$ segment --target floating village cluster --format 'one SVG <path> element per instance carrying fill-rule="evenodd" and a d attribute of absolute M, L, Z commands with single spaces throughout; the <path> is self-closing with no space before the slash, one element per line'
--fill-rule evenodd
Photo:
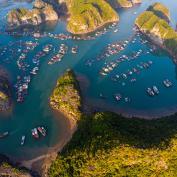
<path fill-rule="evenodd" d="M 93 35 L 88 35 L 83 37 L 60 33 L 61 34 L 55 34 L 43 32 L 44 33 L 36 32 L 1 32 L 9 35 L 16 36 L 22 36 L 24 37 L 29 36 L 34 39 L 30 41 L 22 42 L 22 40 L 11 42 L 4 46 L 0 46 L 0 55 L 6 63 L 10 63 L 10 62 L 15 60 L 19 71 L 16 82 L 14 86 L 16 90 L 17 102 L 23 102 L 26 95 L 27 95 L 30 82 L 31 82 L 32 76 L 37 74 L 39 70 L 41 59 L 49 55 L 48 64 L 51 65 L 61 61 L 69 53 L 76 55 L 79 51 L 79 46 L 75 45 L 71 47 L 64 43 L 59 44 L 59 46 L 55 47 L 51 44 L 47 44 L 43 46 L 36 54 L 35 49 L 40 47 L 40 40 L 47 37 L 59 40 L 93 40 L 98 37 L 106 33 L 110 28 L 114 33 L 118 32 L 118 28 L 116 22 L 109 26 L 109 27 L 97 32 Z M 141 34 L 138 33 L 134 27 L 135 34 L 132 37 L 128 39 L 121 42 L 119 41 L 110 43 L 103 49 L 99 55 L 94 58 L 86 60 L 85 65 L 90 67 L 98 62 L 104 62 L 104 63 L 98 72 L 101 77 L 105 77 L 109 76 L 113 82 L 121 84 L 123 86 L 125 86 L 127 81 L 134 84 L 137 80 L 136 76 L 142 72 L 149 69 L 153 65 L 153 61 L 149 60 L 143 62 L 139 62 L 136 66 L 129 68 L 126 72 L 118 73 L 121 64 L 127 62 L 131 62 L 156 50 L 156 46 L 149 47 L 149 50 L 144 51 L 141 49 L 136 50 L 129 53 L 124 53 L 124 49 L 130 45 L 135 43 L 139 40 L 143 46 L 143 44 L 148 45 L 148 40 L 141 38 Z M 153 96 L 159 93 L 157 86 L 153 86 L 152 88 L 147 88 L 146 91 L 149 96 Z M 114 97 L 119 102 L 122 98 L 122 94 L 118 93 L 113 93 Z M 167 79 L 163 81 L 163 82 L 166 87 L 168 83 L 172 87 L 172 82 Z M 125 102 L 130 102 L 131 98 L 129 97 L 124 97 Z M 109 61 L 110 56 L 114 57 L 118 56 L 115 60 Z M 29 60 L 29 58 L 33 53 L 32 64 Z M 106 97 L 101 92 L 100 94 L 101 99 Z M 18 46 L 18 48 L 15 47 Z"/>

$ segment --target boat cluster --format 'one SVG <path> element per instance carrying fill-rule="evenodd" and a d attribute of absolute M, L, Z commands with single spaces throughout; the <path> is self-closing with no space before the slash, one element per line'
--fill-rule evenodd
<path fill-rule="evenodd" d="M 95 61 L 99 61 L 111 56 L 118 54 L 120 51 L 124 50 L 128 43 L 128 40 L 127 40 L 123 42 L 118 42 L 112 43 L 107 45 L 103 51 L 95 58 L 97 59 L 90 59 L 86 61 L 85 65 L 89 66 L 93 66 L 92 65 Z"/>
<path fill-rule="evenodd" d="M 146 90 L 149 96 L 154 96 L 159 94 L 160 92 L 157 86 L 153 85 L 155 86 L 152 86 L 152 88 L 150 87 L 146 88 L 148 89 Z M 173 84 L 172 83 L 169 79 L 165 79 L 163 82 L 163 85 L 167 88 L 172 87 Z"/>
<path fill-rule="evenodd" d="M 131 98 L 129 97 L 124 97 L 119 93 L 118 93 L 114 95 L 115 100 L 118 102 L 122 100 L 125 100 L 123 101 L 127 103 L 131 102 Z"/>
<path fill-rule="evenodd" d="M 17 51 L 21 54 L 20 55 L 17 60 L 16 63 L 17 61 L 17 65 L 20 70 L 26 71 L 29 66 L 29 65 L 26 60 L 27 58 L 28 53 L 33 50 L 35 50 L 33 49 L 39 45 L 39 44 L 38 42 L 28 41 L 26 41 L 23 46 L 25 48 L 21 49 L 23 48 L 19 48 Z"/>
<path fill-rule="evenodd" d="M 13 31 L 7 31 L 1 30 L 0 33 L 1 34 L 14 36 L 27 37 L 33 37 L 37 39 L 40 38 L 48 37 L 50 38 L 62 40 L 93 40 L 103 35 L 110 30 L 114 29 L 113 30 L 113 32 L 118 32 L 117 25 L 117 23 L 113 23 L 109 25 L 108 26 L 101 29 L 97 30 L 97 32 L 91 34 L 85 35 L 74 35 L 67 33 L 66 34 L 62 33 L 55 34 L 50 32 L 45 32 L 35 31 L 17 31 L 11 30 Z"/>
<path fill-rule="evenodd" d="M 31 130 L 32 135 L 35 139 L 39 139 L 40 137 L 40 133 L 44 138 L 46 135 L 46 129 L 42 126 L 38 126 L 40 127 L 34 128 Z"/>
<path fill-rule="evenodd" d="M 41 134 L 42 137 L 46 137 L 47 133 L 47 130 L 43 127 L 45 126 L 38 126 L 37 128 L 33 128 L 31 131 L 31 134 L 33 138 L 38 139 L 39 139 Z M 0 134 L 0 138 L 4 138 L 8 136 L 9 134 L 9 132 L 7 131 L 5 132 L 4 132 Z M 22 147 L 25 143 L 26 137 L 27 136 L 23 135 L 21 137 L 21 142 L 20 143 Z"/>
<path fill-rule="evenodd" d="M 31 75 L 36 75 L 39 69 L 38 64 L 39 66 L 40 58 L 45 56 L 51 51 L 52 47 L 52 45 L 50 44 L 48 44 L 44 46 L 42 50 L 37 53 L 33 58 L 32 60 L 35 65 L 31 68 L 29 68 L 29 74 L 28 72 L 23 76 L 18 75 L 17 77 L 17 81 L 15 85 L 14 86 L 16 90 L 17 100 L 17 102 L 23 102 L 28 92 L 29 84 L 31 81 Z M 25 70 L 25 66 L 28 67 L 30 66 L 30 65 L 26 63 L 26 65 L 23 64 L 23 71 L 27 71 L 27 68 Z M 22 55 L 23 54 L 19 55 L 22 56 Z"/>
<path fill-rule="evenodd" d="M 29 84 L 31 80 L 31 79 L 30 75 L 26 76 L 22 76 L 24 77 L 18 76 L 17 77 L 17 81 L 15 85 L 14 86 L 16 90 L 17 98 L 17 102 L 22 102 L 24 101 L 24 97 L 26 96 L 28 92 L 27 93 L 29 85 Z"/>
<path fill-rule="evenodd" d="M 122 94 L 118 93 L 117 93 L 113 95 L 113 97 L 117 102 L 124 101 L 126 103 L 130 103 L 131 102 L 131 98 L 129 97 L 123 96 Z M 105 99 L 108 97 L 104 96 L 101 92 L 99 96 L 101 99 Z"/>
<path fill-rule="evenodd" d="M 116 61 L 111 61 L 111 62 L 106 64 L 106 66 L 102 67 L 99 73 L 103 76 L 107 75 L 116 68 L 123 62 L 135 60 L 137 58 L 144 52 L 141 49 L 136 52 L 134 52 L 130 55 L 125 55 L 119 56 L 121 57 L 115 60 Z M 140 69 L 147 68 L 152 64 L 152 61 L 148 61 L 148 63 L 143 63 L 139 66 L 138 67 L 142 68 Z M 136 69 L 134 69 L 135 71 L 136 73 Z M 130 74 L 131 76 L 131 72 L 130 70 Z"/>
<path fill-rule="evenodd" d="M 123 79 L 127 79 L 131 76 L 133 76 L 135 74 L 140 74 L 140 72 L 144 70 L 145 69 L 146 69 L 150 68 L 153 63 L 151 60 L 146 61 L 148 62 L 141 62 L 141 63 L 136 65 L 136 67 L 134 67 L 130 69 L 129 69 L 125 72 L 118 74 L 117 74 L 111 78 L 112 80 L 112 81 L 116 82 Z M 131 77 L 130 82 L 135 82 L 136 80 L 136 78 L 133 78 Z"/>
<path fill-rule="evenodd" d="M 49 65 L 55 64 L 56 62 L 60 62 L 63 58 L 69 51 L 70 50 L 68 46 L 66 44 L 62 43 L 59 47 L 58 53 L 53 56 L 48 62 Z M 77 54 L 78 52 L 78 46 L 77 45 L 72 47 L 71 48 L 71 53 L 73 54 Z"/>
<path fill-rule="evenodd" d="M 68 50 L 68 46 L 64 44 L 61 44 L 59 48 L 59 49 L 58 53 L 51 58 L 48 63 L 48 64 L 52 65 L 51 64 L 57 63 L 55 62 L 60 62 L 65 55 L 67 54 Z"/>

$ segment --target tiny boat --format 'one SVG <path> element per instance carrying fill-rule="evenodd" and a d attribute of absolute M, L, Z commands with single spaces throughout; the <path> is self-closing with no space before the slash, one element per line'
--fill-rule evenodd
<path fill-rule="evenodd" d="M 38 127 L 37 129 L 42 135 L 43 136 L 45 137 L 46 135 L 46 129 L 43 127 Z"/>
<path fill-rule="evenodd" d="M 37 139 L 39 138 L 39 134 L 38 133 L 37 128 L 35 128 L 31 130 L 32 132 L 32 136 Z"/>
<path fill-rule="evenodd" d="M 124 98 L 125 102 L 130 102 L 132 100 L 128 97 L 126 97 Z"/>
<path fill-rule="evenodd" d="M 159 93 L 159 91 L 157 87 L 155 86 L 153 86 L 153 89 L 154 93 L 158 95 Z"/>
<path fill-rule="evenodd" d="M 7 132 L 9 131 L 5 132 L 1 134 L 0 133 L 0 138 L 4 138 L 9 135 L 9 132 Z"/>
<path fill-rule="evenodd" d="M 166 85 L 164 86 L 168 88 L 172 86 L 172 82 L 167 79 L 163 81 L 163 84 Z"/>
<path fill-rule="evenodd" d="M 151 88 L 147 88 L 147 92 L 149 95 L 150 96 L 154 96 L 155 94 Z"/>
<path fill-rule="evenodd" d="M 23 135 L 21 139 L 21 145 L 23 146 L 25 142 L 25 136 Z"/>
<path fill-rule="evenodd" d="M 121 94 L 115 94 L 115 97 L 116 101 L 120 101 L 122 97 Z"/>

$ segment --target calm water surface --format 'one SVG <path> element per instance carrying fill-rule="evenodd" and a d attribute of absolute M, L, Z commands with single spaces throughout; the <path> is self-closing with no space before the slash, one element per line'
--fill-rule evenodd
<path fill-rule="evenodd" d="M 145 114 L 159 114 L 159 112 L 173 110 L 177 104 L 177 79 L 176 67 L 171 58 L 164 51 L 158 51 L 147 53 L 152 46 L 140 43 L 141 37 L 135 36 L 132 29 L 137 15 L 143 11 L 151 4 L 157 1 L 151 0 L 143 0 L 142 5 L 126 10 L 119 10 L 120 20 L 118 26 L 108 30 L 106 34 L 93 40 L 87 41 L 81 41 L 71 40 L 63 41 L 46 37 L 38 40 L 39 46 L 28 54 L 28 63 L 32 65 L 32 59 L 37 52 L 46 44 L 50 43 L 57 48 L 62 42 L 70 47 L 77 45 L 79 46 L 79 51 L 77 55 L 68 53 L 61 62 L 52 65 L 48 65 L 48 61 L 52 55 L 52 52 L 47 56 L 42 58 L 38 74 L 33 77 L 28 91 L 29 95 L 25 98 L 25 102 L 21 104 L 14 103 L 13 113 L 7 116 L 1 116 L 0 123 L 0 132 L 6 131 L 10 131 L 10 136 L 0 141 L 0 152 L 14 157 L 26 159 L 35 157 L 46 152 L 45 150 L 56 145 L 62 134 L 66 131 L 62 121 L 53 114 L 48 104 L 48 99 L 56 83 L 57 78 L 68 68 L 73 68 L 76 73 L 83 78 L 86 85 L 84 91 L 84 98 L 90 105 L 109 110 L 124 112 L 140 115 Z M 101 61 L 96 61 L 96 56 L 110 43 L 126 40 L 133 36 L 135 43 L 130 42 L 125 49 L 125 50 L 118 54 Z M 144 53 L 136 59 L 132 61 L 123 62 L 114 70 L 108 75 L 104 77 L 100 76 L 99 71 L 106 64 L 117 59 L 124 54 L 128 55 L 141 49 Z M 134 83 L 130 83 L 130 78 L 118 82 L 114 82 L 110 79 L 117 74 L 125 73 L 140 64 L 151 60 L 153 63 L 149 69 L 144 69 L 138 74 L 131 76 L 138 80 Z M 32 8 L 31 3 L 20 3 L 8 0 L 0 0 L 0 12 L 1 30 L 5 24 L 5 16 L 11 8 L 22 7 Z M 5 59 L 9 57 L 7 52 L 6 56 L 0 57 L 2 65 L 8 70 L 12 84 L 15 84 L 17 75 L 22 74 L 19 70 L 16 63 L 16 58 L 7 63 Z M 31 136 L 31 129 L 39 125 L 43 125 L 47 127 L 48 131 L 48 136 L 44 139 L 37 141 L 33 140 Z M 170 9 L 171 15 L 171 25 L 175 28 L 177 20 L 177 3 L 173 0 L 169 1 L 165 0 L 160 0 Z M 6 35 L 0 35 L 0 47 L 7 45 L 10 41 L 14 42 L 20 40 L 25 41 L 30 40 L 34 41 L 33 37 L 14 37 Z M 48 29 L 52 33 L 66 33 L 66 26 L 65 22 L 60 22 L 53 28 Z M 146 93 L 146 88 L 154 85 L 158 86 L 160 93 L 158 96 L 151 98 Z M 131 98 L 131 102 L 127 103 L 124 101 L 116 102 L 113 95 L 120 92 L 122 96 Z M 173 87 L 168 89 L 163 86 L 162 81 L 167 78 L 173 82 Z M 26 142 L 24 147 L 19 146 L 22 134 L 26 134 Z M 93 60 L 92 67 L 84 64 L 89 60 Z M 106 99 L 104 100 L 99 97 L 100 92 L 105 95 Z M 112 32 L 118 27 L 118 33 Z M 124 87 L 121 82 L 125 83 Z M 13 96 L 15 99 L 15 92 Z M 18 46 L 13 46 L 17 48 Z"/>

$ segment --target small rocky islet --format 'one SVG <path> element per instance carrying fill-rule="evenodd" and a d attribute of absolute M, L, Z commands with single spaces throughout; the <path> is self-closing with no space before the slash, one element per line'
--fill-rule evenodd
<path fill-rule="evenodd" d="M 15 9 L 10 12 L 9 13 L 7 18 L 8 24 L 9 22 L 9 27 L 13 29 L 14 28 L 21 26 L 30 25 L 39 25 L 45 22 L 51 21 L 55 21 L 58 20 L 58 15 L 54 9 L 53 10 L 53 6 L 41 0 L 35 0 L 35 1 L 33 4 L 33 8 L 34 9 L 30 10 L 23 8 Z"/>

